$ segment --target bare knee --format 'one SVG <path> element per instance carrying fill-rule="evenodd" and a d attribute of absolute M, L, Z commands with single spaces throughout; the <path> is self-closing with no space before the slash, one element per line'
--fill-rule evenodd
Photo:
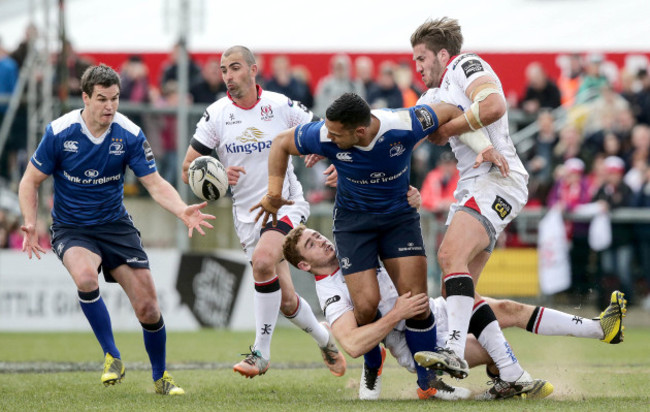
<path fill-rule="evenodd" d="M 256 281 L 262 281 L 271 279 L 275 274 L 275 267 L 277 262 L 275 258 L 271 254 L 262 252 L 262 253 L 255 253 L 252 259 L 253 274 Z"/>
<path fill-rule="evenodd" d="M 437 256 L 439 265 L 443 273 L 450 273 L 457 259 L 456 254 L 452 253 L 452 250 L 443 246 L 439 250 Z"/>
<path fill-rule="evenodd" d="M 280 309 L 285 316 L 289 316 L 294 315 L 298 308 L 298 299 L 295 293 L 291 295 L 293 296 L 287 297 L 283 296 L 282 299 Z"/>
<path fill-rule="evenodd" d="M 374 321 L 377 316 L 378 308 L 378 301 L 365 301 L 359 305 L 355 304 L 354 312 L 356 320 L 359 325 L 365 325 L 370 323 Z"/>
<path fill-rule="evenodd" d="M 76 285 L 78 290 L 84 292 L 91 292 L 96 290 L 99 288 L 98 279 L 98 274 L 93 271 L 85 271 L 80 273 L 72 276 Z"/>
<path fill-rule="evenodd" d="M 158 322 L 160 318 L 160 313 L 157 302 L 156 298 L 150 298 L 148 299 L 142 299 L 133 305 L 134 311 L 138 320 L 142 323 L 147 324 L 152 324 Z"/>

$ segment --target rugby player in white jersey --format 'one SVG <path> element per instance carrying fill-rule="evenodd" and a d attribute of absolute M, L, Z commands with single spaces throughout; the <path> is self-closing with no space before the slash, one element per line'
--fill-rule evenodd
<path fill-rule="evenodd" d="M 309 217 L 309 205 L 304 199 L 302 189 L 291 164 L 287 170 L 285 183 L 282 189 L 283 195 L 295 202 L 292 206 L 285 208 L 277 226 L 262 228 L 249 209 L 267 192 L 268 172 L 268 157 L 272 141 L 283 130 L 314 120 L 312 112 L 299 102 L 295 102 L 281 94 L 262 90 L 255 80 L 258 70 L 253 53 L 245 46 L 232 46 L 224 52 L 221 59 L 221 72 L 229 93 L 208 107 L 203 117 L 198 123 L 183 164 L 183 181 L 187 184 L 189 164 L 197 157 L 211 154 L 215 148 L 219 158 L 226 168 L 232 194 L 234 225 L 244 250 L 252 265 L 255 284 L 254 305 L 256 332 L 255 342 L 246 358 L 235 365 L 233 370 L 250 378 L 267 372 L 271 355 L 271 339 L 277 320 L 279 310 L 297 326 L 311 335 L 320 347 L 324 361 L 335 376 L 343 375 L 346 367 L 345 358 L 338 350 L 327 327 L 319 323 L 307 301 L 297 295 L 291 280 L 288 264 L 283 260 L 281 247 L 284 235 Z"/>
<path fill-rule="evenodd" d="M 465 377 L 469 367 L 463 359 L 465 343 L 470 323 L 481 324 L 489 352 L 494 351 L 500 373 L 485 397 L 502 398 L 511 394 L 524 391 L 535 382 L 519 364 L 499 327 L 493 312 L 488 305 L 474 305 L 482 299 L 475 291 L 475 286 L 501 232 L 513 220 L 526 204 L 528 175 L 517 154 L 509 134 L 505 100 L 499 78 L 487 63 L 475 54 L 461 53 L 463 38 L 458 21 L 444 17 L 437 20 L 427 20 L 410 37 L 416 69 L 429 89 L 417 103 L 432 103 L 441 101 L 455 105 L 464 112 L 442 126 L 428 138 L 439 145 L 449 142 L 457 159 L 460 178 L 455 194 L 456 202 L 451 207 L 447 222 L 448 228 L 438 251 L 438 259 L 443 275 L 443 293 L 447 300 L 449 319 L 449 332 L 444 347 L 437 351 L 416 354 L 415 358 L 421 365 L 442 365 L 446 368 L 457 369 L 459 378 Z M 486 155 L 494 159 L 493 163 L 484 161 Z"/>
<path fill-rule="evenodd" d="M 448 307 L 444 298 L 427 298 L 425 294 L 412 295 L 408 293 L 398 297 L 398 293 L 386 271 L 382 266 L 376 272 L 381 294 L 379 306 L 384 316 L 378 320 L 367 325 L 359 326 L 354 317 L 354 305 L 340 269 L 333 243 L 318 232 L 301 225 L 289 232 L 284 241 L 283 250 L 285 258 L 294 266 L 314 275 L 316 290 L 323 313 L 330 324 L 334 335 L 346 352 L 355 359 L 382 341 L 401 366 L 415 373 L 413 358 L 404 337 L 405 320 L 420 312 L 428 304 L 436 319 L 436 341 L 446 340 L 448 329 Z M 569 336 L 596 339 L 609 343 L 620 343 L 623 339 L 623 318 L 626 311 L 626 303 L 620 292 L 616 291 L 608 308 L 598 318 L 588 319 L 540 306 L 533 306 L 510 300 L 501 300 L 485 297 L 478 304 L 491 307 L 501 327 L 517 327 L 535 334 L 551 336 Z M 499 372 L 485 347 L 485 342 L 477 325 L 472 325 L 465 350 L 465 357 L 470 367 L 485 364 L 487 373 L 492 377 Z M 470 390 L 447 385 L 432 373 L 428 390 L 417 389 L 418 398 L 425 399 L 459 400 L 469 398 Z M 535 380 L 534 384 L 523 392 L 527 398 L 542 398 L 552 394 L 553 386 L 544 380 Z M 419 195 L 414 188 L 409 193 L 409 202 L 415 202 L 411 198 Z M 376 386 L 375 399 L 379 397 L 381 386 L 381 380 Z M 479 394 L 478 399 L 496 399 Z M 472 333 L 479 333 L 478 338 Z"/>

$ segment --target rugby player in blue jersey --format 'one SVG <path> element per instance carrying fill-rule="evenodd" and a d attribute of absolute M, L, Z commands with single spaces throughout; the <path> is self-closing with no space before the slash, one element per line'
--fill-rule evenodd
<path fill-rule="evenodd" d="M 265 224 L 271 217 L 275 226 L 279 208 L 292 202 L 281 196 L 289 155 L 315 154 L 329 158 L 339 174 L 334 213 L 333 231 L 339 263 L 353 302 L 356 321 L 360 325 L 368 324 L 381 316 L 378 310 L 380 294 L 376 273 L 379 257 L 400 294 L 411 292 L 413 296 L 427 292 L 427 265 L 418 211 L 407 203 L 411 157 L 414 146 L 436 130 L 439 125 L 461 114 L 460 110 L 454 106 L 440 103 L 434 106 L 424 105 L 395 110 L 391 109 L 371 110 L 366 102 L 355 93 L 346 93 L 332 103 L 326 111 L 326 120 L 304 124 L 283 132 L 274 139 L 269 157 L 269 179 L 268 192 L 253 209 L 262 208 L 257 215 Z M 433 349 L 435 319 L 428 308 L 425 312 L 406 321 L 406 338 L 410 349 L 414 354 L 426 347 Z M 382 350 L 377 346 L 364 356 L 364 375 L 380 373 L 383 361 Z M 430 379 L 428 370 L 418 366 L 418 384 L 425 391 Z"/>
<path fill-rule="evenodd" d="M 120 77 L 112 68 L 103 65 L 89 67 L 80 79 L 84 109 L 72 111 L 50 123 L 24 174 L 19 187 L 19 200 L 24 222 L 21 228 L 24 233 L 23 250 L 32 258 L 46 252 L 39 246 L 35 230 L 38 205 L 38 190 L 42 182 L 52 174 L 54 182 L 51 235 L 52 248 L 70 274 L 77 288 L 80 305 L 104 352 L 105 362 L 101 381 L 106 386 L 121 382 L 125 374 L 125 369 L 114 339 L 109 314 L 99 292 L 98 275 L 101 270 L 107 282 L 118 282 L 126 293 L 143 328 L 144 344 L 151 361 L 155 392 L 164 395 L 183 395 L 184 391 L 166 370 L 166 333 L 147 256 L 141 242 L 140 235 L 123 203 L 124 173 L 128 165 L 157 203 L 183 221 L 191 238 L 194 228 L 203 235 L 203 227 L 213 228 L 207 220 L 215 217 L 199 212 L 207 203 L 187 206 L 173 187 L 159 175 L 151 148 L 140 128 L 117 111 L 120 92 Z"/>

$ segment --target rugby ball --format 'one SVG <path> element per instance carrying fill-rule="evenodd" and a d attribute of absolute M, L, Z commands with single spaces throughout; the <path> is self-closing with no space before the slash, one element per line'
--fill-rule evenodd
<path fill-rule="evenodd" d="M 219 160 L 211 156 L 202 156 L 195 159 L 190 165 L 188 171 L 188 180 L 190 188 L 196 196 L 204 200 L 213 201 L 225 196 L 228 189 L 228 179 L 226 169 Z"/>

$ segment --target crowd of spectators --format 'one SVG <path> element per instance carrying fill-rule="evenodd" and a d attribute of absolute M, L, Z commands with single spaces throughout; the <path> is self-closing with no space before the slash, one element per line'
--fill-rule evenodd
<path fill-rule="evenodd" d="M 525 69 L 526 85 L 516 102 L 509 99 L 510 111 L 521 113 L 526 122 L 516 125 L 521 128 L 533 123 L 537 131 L 529 138 L 534 141 L 520 155 L 530 174 L 530 195 L 528 208 L 547 207 L 559 204 L 568 215 L 577 205 L 598 202 L 609 210 L 625 207 L 650 207 L 650 77 L 646 66 L 612 72 L 602 54 L 564 55 L 566 64 L 558 78 L 551 78 L 542 63 L 533 62 Z M 324 116 L 326 107 L 343 92 L 355 92 L 366 98 L 372 108 L 413 106 L 423 91 L 415 80 L 412 61 L 375 61 L 367 55 L 354 59 L 343 53 L 331 57 L 328 75 L 314 80 L 306 67 L 293 65 L 288 55 L 273 55 L 265 72 L 261 55 L 259 84 L 266 90 L 276 91 L 302 103 L 320 116 Z M 580 293 L 603 284 L 618 286 L 627 292 L 630 303 L 644 302 L 650 309 L 650 221 L 636 224 L 613 222 L 613 245 L 602 253 L 591 250 L 587 241 L 588 224 L 567 221 L 567 232 L 572 243 L 573 291 Z M 159 108 L 173 108 L 184 98 L 188 103 L 207 105 L 227 94 L 216 55 L 199 64 L 190 57 L 189 96 L 178 96 L 178 48 L 176 44 L 156 78 L 161 80 L 155 84 L 142 56 L 130 55 L 119 68 L 122 78 L 121 102 L 150 105 Z M 414 152 L 411 182 L 421 189 L 425 211 L 441 215 L 448 209 L 457 178 L 449 148 L 424 144 Z M 142 126 L 156 154 L 161 175 L 174 183 L 177 177 L 176 117 L 171 110 L 160 114 L 128 114 L 136 123 Z M 77 54 L 71 44 L 66 43 L 66 65 L 58 65 L 53 82 L 55 94 L 79 95 L 79 76 L 92 62 Z M 14 191 L 28 157 L 15 140 L 25 131 L 18 126 L 6 147 L 7 153 L 0 161 L 0 179 Z M 34 33 L 31 29 L 26 32 L 24 42 L 12 53 L 0 48 L 0 90 L 11 90 L 25 57 L 25 47 Z M 323 188 L 322 164 L 315 171 L 297 166 L 310 201 L 331 200 L 332 192 Z M 0 247 L 16 247 L 15 219 L 4 215 L 0 225 Z M 66 85 L 59 81 L 64 67 L 71 76 Z M 127 183 L 125 191 L 137 193 L 137 187 Z M 0 117 L 7 107 L 0 104 Z"/>

